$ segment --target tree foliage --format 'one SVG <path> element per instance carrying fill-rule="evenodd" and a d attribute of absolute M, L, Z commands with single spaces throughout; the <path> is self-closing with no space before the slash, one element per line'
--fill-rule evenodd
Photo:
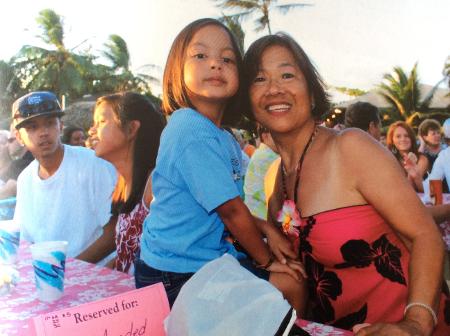
<path fill-rule="evenodd" d="M 423 98 L 420 89 L 420 82 L 417 70 L 417 62 L 408 75 L 401 67 L 394 67 L 393 72 L 383 76 L 384 82 L 378 85 L 379 92 L 391 106 L 391 111 L 388 112 L 394 120 L 402 119 L 410 123 L 416 118 L 422 118 L 431 112 L 430 105 L 437 90 L 441 82 L 438 82 Z"/>
<path fill-rule="evenodd" d="M 239 21 L 239 18 L 235 16 L 228 16 L 223 14 L 223 16 L 218 20 L 223 23 L 228 27 L 235 37 L 239 47 L 242 54 L 244 53 L 244 46 L 245 34 L 243 30 Z"/>
<path fill-rule="evenodd" d="M 355 88 L 339 87 L 335 87 L 336 90 L 347 95 L 351 96 L 356 97 L 366 94 L 368 92 L 363 90 Z"/>
<path fill-rule="evenodd" d="M 255 15 L 258 17 L 254 20 L 255 26 L 255 31 L 258 32 L 262 31 L 267 28 L 269 34 L 272 34 L 270 16 L 270 12 L 272 9 L 285 14 L 291 10 L 297 8 L 312 6 L 311 4 L 294 4 L 276 5 L 278 0 L 213 0 L 217 5 L 219 7 L 225 10 L 236 10 L 239 12 L 227 16 L 234 17 L 240 20 L 242 19 L 246 19 L 250 16 Z"/>
<path fill-rule="evenodd" d="M 66 47 L 64 41 L 64 28 L 63 19 L 54 11 L 50 9 L 41 10 L 36 20 L 40 29 L 39 38 L 47 44 L 45 48 L 36 46 L 24 45 L 11 61 L 10 65 L 21 89 L 25 91 L 47 90 L 56 93 L 60 98 L 63 94 L 70 102 L 87 94 L 105 94 L 114 92 L 131 90 L 146 94 L 151 95 L 150 83 L 157 80 L 148 74 L 135 74 L 131 71 L 130 56 L 128 48 L 124 39 L 117 35 L 111 35 L 105 44 L 102 56 L 111 64 L 107 65 L 97 63 L 98 57 L 88 52 L 77 52 Z"/>

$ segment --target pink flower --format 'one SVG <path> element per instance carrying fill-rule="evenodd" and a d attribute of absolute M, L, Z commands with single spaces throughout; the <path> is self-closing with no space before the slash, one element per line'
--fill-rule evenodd
<path fill-rule="evenodd" d="M 299 229 L 301 221 L 300 217 L 295 205 L 294 201 L 290 200 L 285 200 L 282 208 L 278 213 L 277 217 L 277 221 L 281 223 L 282 230 L 287 236 L 291 236 L 298 237 L 299 235 Z"/>

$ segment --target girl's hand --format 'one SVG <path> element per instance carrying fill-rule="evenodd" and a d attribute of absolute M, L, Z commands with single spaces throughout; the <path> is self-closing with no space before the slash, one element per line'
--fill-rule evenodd
<path fill-rule="evenodd" d="M 283 264 L 287 264 L 287 259 L 297 259 L 297 255 L 294 250 L 292 243 L 287 239 L 285 235 L 282 234 L 278 228 L 274 227 L 266 232 L 267 242 L 270 249 L 278 261 Z"/>
<path fill-rule="evenodd" d="M 270 272 L 282 273 L 286 273 L 293 277 L 296 280 L 300 282 L 301 281 L 307 277 L 302 263 L 298 261 L 291 260 L 289 260 L 285 263 L 287 264 L 283 264 L 278 261 L 274 261 L 266 270 Z"/>

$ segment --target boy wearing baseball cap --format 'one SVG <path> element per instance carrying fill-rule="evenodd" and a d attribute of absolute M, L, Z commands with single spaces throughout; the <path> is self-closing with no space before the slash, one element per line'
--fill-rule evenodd
<path fill-rule="evenodd" d="M 12 110 L 13 123 L 17 140 L 29 150 L 36 159 L 19 175 L 17 185 L 17 201 L 14 219 L 21 228 L 21 238 L 31 242 L 37 242 L 51 240 L 68 240 L 68 256 L 91 262 L 97 262 L 101 260 L 115 249 L 114 240 L 115 221 L 111 219 L 110 209 L 112 192 L 116 181 L 115 169 L 107 162 L 96 157 L 93 151 L 85 148 L 63 145 L 60 138 L 63 126 L 61 118 L 64 114 L 55 95 L 50 92 L 32 92 L 15 101 Z"/>

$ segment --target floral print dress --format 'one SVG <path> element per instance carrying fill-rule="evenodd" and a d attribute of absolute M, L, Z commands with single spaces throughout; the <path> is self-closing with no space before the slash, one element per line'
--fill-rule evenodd
<path fill-rule="evenodd" d="M 299 238 L 300 254 L 308 276 L 308 283 L 314 321 L 349 330 L 357 323 L 396 322 L 402 319 L 408 296 L 408 267 L 410 255 L 407 249 L 390 227 L 371 205 L 359 205 L 327 211 L 301 219 Z M 433 335 L 450 335 L 450 300 L 442 293 L 438 317 L 439 323 Z M 445 319 L 443 311 L 448 314 Z"/>
<path fill-rule="evenodd" d="M 115 265 L 115 269 L 119 271 L 131 274 L 134 274 L 134 259 L 136 254 L 140 248 L 140 242 L 142 231 L 143 223 L 149 211 L 149 210 L 144 203 L 144 200 L 140 201 L 131 212 L 126 214 L 124 213 L 119 214 L 116 229 L 116 241 L 117 257 Z"/>

